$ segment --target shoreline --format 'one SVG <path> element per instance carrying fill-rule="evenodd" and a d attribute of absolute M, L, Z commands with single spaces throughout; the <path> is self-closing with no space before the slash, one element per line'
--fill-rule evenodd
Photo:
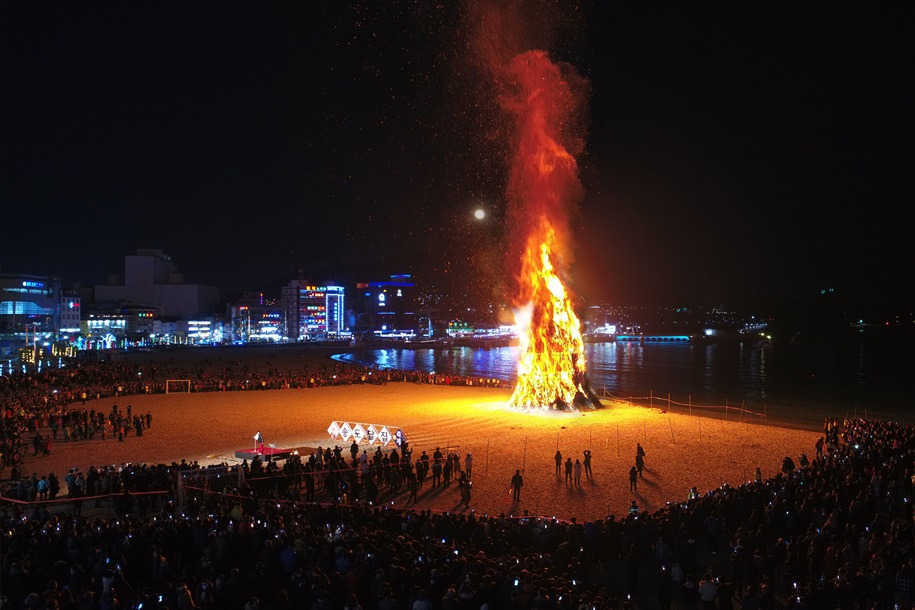
<path fill-rule="evenodd" d="M 215 371 L 221 364 L 233 369 L 236 362 L 242 361 L 256 370 L 272 367 L 282 370 L 299 370 L 304 366 L 363 366 L 371 369 L 372 363 L 352 362 L 335 356 L 356 352 L 363 348 L 336 345 L 332 346 L 301 344 L 283 345 L 259 344 L 240 346 L 185 346 L 149 352 L 130 351 L 122 353 L 114 360 L 137 363 L 146 361 L 164 363 L 171 361 L 176 365 L 201 366 L 206 370 Z M 783 408 L 774 408 L 770 414 L 766 408 L 765 418 L 748 415 L 751 421 L 759 424 L 815 432 L 823 432 L 823 421 L 812 421 L 802 415 L 793 416 Z M 712 420 L 741 417 L 733 405 L 729 406 L 731 413 L 725 416 L 725 405 L 703 405 L 693 404 L 694 415 Z M 648 409 L 665 409 L 666 398 L 654 396 L 654 405 L 648 406 L 648 396 L 633 399 L 632 405 Z M 841 413 L 837 412 L 830 417 L 841 419 L 860 415 L 856 413 Z M 677 404 L 670 412 L 682 414 L 689 408 L 685 405 Z M 625 401 L 627 397 L 618 397 L 617 400 Z"/>

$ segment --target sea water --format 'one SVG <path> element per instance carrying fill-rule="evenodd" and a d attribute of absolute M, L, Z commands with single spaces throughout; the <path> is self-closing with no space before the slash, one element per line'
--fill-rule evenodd
<path fill-rule="evenodd" d="M 813 341 L 775 342 L 771 347 L 738 341 L 641 344 L 633 342 L 586 343 L 588 373 L 592 387 L 616 397 L 667 409 L 669 396 L 673 412 L 689 411 L 684 405 L 694 405 L 696 414 L 701 406 L 738 407 L 764 416 L 769 422 L 816 430 L 821 429 L 825 418 L 868 417 L 915 423 L 911 383 L 915 378 L 915 344 L 907 333 L 875 332 L 854 333 Z M 352 351 L 334 356 L 338 360 L 389 369 L 404 369 L 514 381 L 518 347 L 409 349 L 392 347 Z M 759 416 L 746 416 L 752 422 Z"/>

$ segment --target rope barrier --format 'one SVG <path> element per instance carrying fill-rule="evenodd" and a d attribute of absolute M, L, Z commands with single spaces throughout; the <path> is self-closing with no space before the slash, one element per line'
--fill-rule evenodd
<path fill-rule="evenodd" d="M 94 500 L 101 500 L 111 498 L 121 498 L 125 497 L 124 492 L 113 493 L 88 496 L 73 496 L 59 497 L 52 500 L 41 500 L 25 501 L 0 495 L 0 502 L 27 506 L 71 503 L 75 501 Z M 169 490 L 156 490 L 158 491 L 138 492 L 128 492 L 130 497 L 135 498 L 138 496 L 155 495 L 165 495 L 173 492 Z"/>
<path fill-rule="evenodd" d="M 623 397 L 615 395 L 600 387 L 601 397 L 619 401 L 638 406 L 643 406 L 636 401 L 641 401 L 651 403 L 657 402 L 664 406 L 674 405 L 688 409 L 720 410 L 725 412 L 732 411 L 753 415 L 762 418 L 768 417 L 765 413 L 755 411 L 742 407 L 736 407 L 729 405 L 702 405 L 694 403 L 685 403 L 652 395 L 646 396 L 637 396 Z"/>

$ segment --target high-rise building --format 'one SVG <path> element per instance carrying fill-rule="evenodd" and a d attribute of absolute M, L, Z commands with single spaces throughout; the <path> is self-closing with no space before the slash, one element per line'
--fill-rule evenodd
<path fill-rule="evenodd" d="M 344 316 L 344 288 L 330 283 L 320 285 L 297 279 L 281 289 L 281 301 L 285 314 L 286 335 L 291 341 L 320 340 L 337 336 L 345 331 Z"/>

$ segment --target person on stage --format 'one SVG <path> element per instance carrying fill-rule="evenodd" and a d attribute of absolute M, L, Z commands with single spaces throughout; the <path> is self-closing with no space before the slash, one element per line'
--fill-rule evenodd
<path fill-rule="evenodd" d="M 263 454 L 264 444 L 264 438 L 261 432 L 258 430 L 254 436 L 255 446 L 255 453 L 259 453 Z"/>

